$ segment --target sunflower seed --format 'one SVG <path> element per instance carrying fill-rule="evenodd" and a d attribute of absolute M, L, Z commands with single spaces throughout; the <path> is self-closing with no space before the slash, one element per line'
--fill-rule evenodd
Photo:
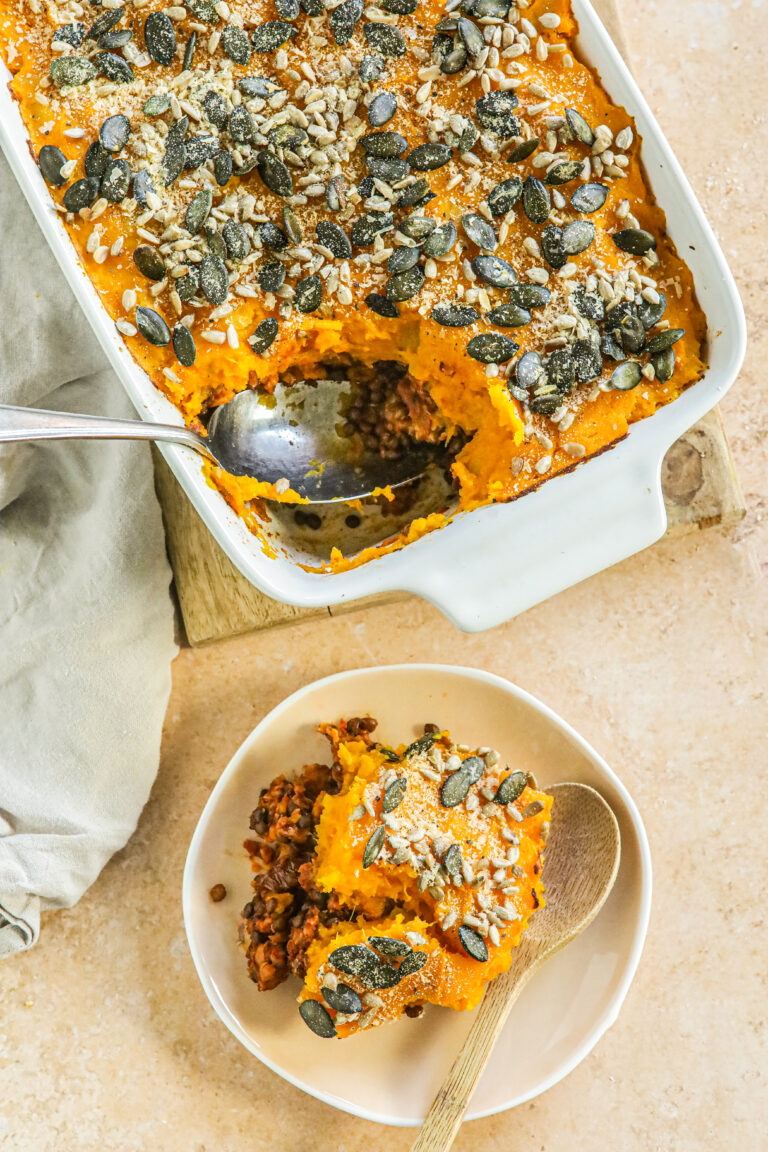
<path fill-rule="evenodd" d="M 365 298 L 365 302 L 368 307 L 377 314 L 386 318 L 395 318 L 399 316 L 399 310 L 394 302 L 390 300 L 384 295 L 372 292 Z"/>
<path fill-rule="evenodd" d="M 284 205 L 282 211 L 283 222 L 286 233 L 294 244 L 301 244 L 303 238 L 303 234 L 301 226 L 297 217 L 289 205 Z"/>
<path fill-rule="evenodd" d="M 572 108 L 566 107 L 564 111 L 566 122 L 573 136 L 583 144 L 590 146 L 594 143 L 595 139 L 594 133 L 586 120 L 576 109 Z"/>
<path fill-rule="evenodd" d="M 485 941 L 475 929 L 465 923 L 459 928 L 458 932 L 459 940 L 466 953 L 472 958 L 480 962 L 486 962 L 488 959 L 488 951 Z"/>
<path fill-rule="evenodd" d="M 67 158 L 61 150 L 51 145 L 44 145 L 40 150 L 38 157 L 38 165 L 45 180 L 55 186 L 62 186 L 67 182 L 61 171 L 63 165 L 67 163 Z"/>
<path fill-rule="evenodd" d="M 70 56 L 55 59 L 50 62 L 49 74 L 51 79 L 57 88 L 81 86 L 89 82 L 97 75 L 97 68 L 90 60 L 79 57 Z"/>
<path fill-rule="evenodd" d="M 305 1000 L 299 1006 L 299 1012 L 302 1018 L 311 1031 L 322 1038 L 333 1038 L 337 1036 L 336 1028 L 328 1011 L 318 1000 Z"/>
<path fill-rule="evenodd" d="M 406 48 L 406 42 L 402 33 L 399 29 L 391 25 L 380 23 L 370 22 L 363 25 L 363 31 L 368 43 L 373 50 L 385 57 L 398 57 L 404 55 Z"/>
<path fill-rule="evenodd" d="M 87 207 L 91 207 L 98 197 L 100 188 L 99 178 L 87 177 L 77 181 L 68 188 L 63 197 L 64 208 L 71 212 L 77 212 Z"/>
<path fill-rule="evenodd" d="M 240 28 L 234 25 L 228 25 L 222 30 L 221 39 L 221 46 L 226 56 L 238 65 L 244 66 L 248 64 L 251 54 L 251 49 L 247 34 Z"/>
<path fill-rule="evenodd" d="M 171 340 L 171 332 L 163 318 L 154 310 L 138 305 L 135 310 L 136 326 L 143 337 L 150 343 L 156 346 L 167 346 Z"/>
<path fill-rule="evenodd" d="M 641 228 L 627 228 L 614 233 L 610 236 L 617 248 L 625 252 L 635 255 L 643 255 L 648 251 L 656 248 L 657 242 L 653 235 Z"/>
<path fill-rule="evenodd" d="M 278 333 L 278 324 L 276 320 L 272 318 L 266 318 L 260 322 L 255 331 L 248 341 L 252 349 L 257 355 L 261 355 L 268 350 L 274 341 Z"/>
<path fill-rule="evenodd" d="M 279 48 L 296 34 L 296 29 L 289 23 L 282 20 L 275 20 L 266 22 L 256 27 L 251 37 L 251 41 L 254 51 L 258 53 L 269 53 L 275 51 Z"/>
<path fill-rule="evenodd" d="M 269 190 L 282 197 L 287 197 L 293 194 L 293 183 L 291 175 L 286 165 L 273 154 L 267 151 L 260 151 L 258 156 L 257 166 L 260 177 Z"/>
<path fill-rule="evenodd" d="M 512 90 L 492 91 L 479 99 L 474 106 L 477 118 L 482 127 L 503 139 L 507 139 L 520 134 L 520 122 L 514 114 L 514 110 L 518 104 L 518 98 Z"/>
<path fill-rule="evenodd" d="M 388 299 L 399 302 L 409 300 L 419 293 L 424 283 L 425 273 L 422 266 L 416 265 L 410 269 L 392 276 L 387 283 L 386 292 Z"/>
<path fill-rule="evenodd" d="M 608 195 L 608 186 L 595 182 L 588 182 L 576 189 L 571 197 L 571 205 L 578 211 L 585 214 L 590 214 L 599 210 L 603 205 Z"/>
<path fill-rule="evenodd" d="M 499 257 L 486 255 L 478 255 L 472 262 L 472 268 L 478 277 L 485 283 L 493 287 L 500 288 L 510 287 L 517 282 L 517 276 L 511 265 Z"/>

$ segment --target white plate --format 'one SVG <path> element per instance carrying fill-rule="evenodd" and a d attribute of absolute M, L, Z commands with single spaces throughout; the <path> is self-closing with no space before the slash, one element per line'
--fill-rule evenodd
<path fill-rule="evenodd" d="M 161 445 L 164 456 L 210 531 L 241 572 L 271 598 L 302 606 L 323 606 L 399 589 L 428 599 L 459 627 L 471 632 L 491 627 L 653 543 L 667 528 L 660 476 L 662 459 L 671 444 L 719 401 L 735 379 L 743 359 L 746 339 L 743 309 L 729 268 L 688 182 L 631 75 L 588 0 L 572 0 L 580 30 L 576 45 L 581 57 L 596 68 L 608 93 L 634 116 L 643 140 L 643 158 L 652 190 L 667 215 L 669 233 L 690 266 L 708 323 L 708 367 L 702 379 L 654 416 L 633 425 L 625 441 L 567 475 L 555 477 L 525 498 L 457 517 L 446 529 L 431 533 L 402 550 L 348 572 L 324 574 L 303 571 L 286 537 L 286 553 L 271 557 L 202 475 L 200 458 L 188 448 Z M 6 68 L 0 62 L 0 143 L 42 230 L 117 373 L 142 418 L 180 424 L 181 416 L 135 363 L 83 271 L 30 152 L 26 132 L 7 86 Z"/>
<path fill-rule="evenodd" d="M 338 1043 L 312 1036 L 299 1017 L 295 1000 L 301 985 L 294 978 L 275 991 L 260 993 L 247 975 L 245 958 L 236 941 L 237 914 L 250 897 L 251 867 L 242 846 L 260 791 L 275 775 L 327 757 L 327 743 L 314 731 L 318 722 L 371 713 L 379 720 L 378 737 L 395 744 L 421 734 L 425 721 L 448 727 L 460 742 L 497 747 L 512 766 L 534 772 L 540 785 L 574 779 L 596 787 L 611 805 L 621 826 L 622 864 L 611 896 L 592 926 L 534 975 L 514 1008 L 468 1109 L 467 1119 L 489 1115 L 529 1100 L 559 1081 L 584 1058 L 617 1016 L 637 966 L 647 930 L 651 900 L 651 865 L 647 837 L 637 809 L 623 784 L 590 746 L 549 708 L 502 678 L 474 669 L 434 665 L 403 665 L 341 673 L 316 682 L 296 692 L 266 716 L 240 747 L 213 790 L 193 836 L 184 872 L 183 911 L 192 957 L 209 1000 L 224 1023 L 246 1048 L 282 1077 L 326 1103 L 364 1118 L 392 1125 L 419 1125 L 472 1022 L 472 1014 L 430 1007 L 420 1020 L 405 1019 Z M 227 898 L 213 904 L 207 893 L 216 882 L 227 886 Z M 518 1034 L 527 1040 L 517 1047 Z"/>

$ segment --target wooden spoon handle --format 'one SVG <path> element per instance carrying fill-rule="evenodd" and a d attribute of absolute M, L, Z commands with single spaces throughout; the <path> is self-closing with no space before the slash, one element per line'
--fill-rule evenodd
<path fill-rule="evenodd" d="M 472 1028 L 432 1104 L 410 1152 L 447 1152 L 454 1140 L 471 1097 L 514 1003 L 535 967 L 535 963 L 502 975 L 489 985 L 475 1018 Z"/>

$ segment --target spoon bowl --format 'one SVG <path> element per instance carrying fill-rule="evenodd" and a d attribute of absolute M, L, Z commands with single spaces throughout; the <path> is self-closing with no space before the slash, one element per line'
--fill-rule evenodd
<path fill-rule="evenodd" d="M 272 395 L 247 388 L 213 412 L 206 437 L 186 427 L 0 405 L 0 442 L 63 439 L 139 439 L 178 443 L 190 448 L 233 475 L 249 477 L 290 488 L 311 503 L 329 503 L 367 497 L 378 489 L 398 487 L 419 477 L 436 455 L 436 446 L 415 444 L 394 460 L 365 449 L 343 433 L 353 385 L 345 380 L 325 379 L 278 386 Z"/>
<path fill-rule="evenodd" d="M 473 1092 L 516 999 L 539 965 L 583 931 L 599 912 L 611 891 L 619 869 L 621 845 L 619 827 L 613 811 L 596 790 L 580 783 L 564 783 L 548 788 L 554 799 L 551 824 L 544 867 L 546 905 L 534 914 L 516 950 L 509 970 L 489 984 L 471 1030 L 433 1102 L 411 1152 L 446 1152 L 453 1142 Z"/>

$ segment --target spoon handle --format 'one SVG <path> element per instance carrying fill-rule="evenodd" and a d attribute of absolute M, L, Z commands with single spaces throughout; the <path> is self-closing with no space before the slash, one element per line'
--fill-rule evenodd
<path fill-rule="evenodd" d="M 162 441 L 181 444 L 193 449 L 215 462 L 214 457 L 201 437 L 193 431 L 184 427 L 146 422 L 137 420 L 117 419 L 72 413 L 64 413 L 0 405 L 0 442 L 64 439 L 129 439 Z"/>
<path fill-rule="evenodd" d="M 447 1076 L 437 1093 L 418 1135 L 411 1148 L 411 1152 L 447 1152 L 454 1140 L 469 1102 L 513 1005 L 536 966 L 536 957 L 530 956 L 526 964 L 521 954 L 515 967 L 489 984 L 470 1031 Z"/>

